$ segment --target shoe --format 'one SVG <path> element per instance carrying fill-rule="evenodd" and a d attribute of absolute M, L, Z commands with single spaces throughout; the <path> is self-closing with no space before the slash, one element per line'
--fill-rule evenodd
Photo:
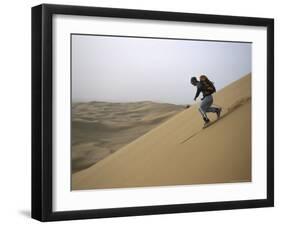
<path fill-rule="evenodd" d="M 220 108 L 219 107 L 216 113 L 217 114 L 217 118 L 220 118 L 221 113 L 222 109 Z"/>
<path fill-rule="evenodd" d="M 210 121 L 208 118 L 204 118 L 204 122 L 205 122 L 204 126 L 208 124 Z"/>

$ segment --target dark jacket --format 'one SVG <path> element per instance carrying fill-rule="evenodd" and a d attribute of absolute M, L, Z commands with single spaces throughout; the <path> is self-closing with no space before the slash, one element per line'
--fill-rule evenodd
<path fill-rule="evenodd" d="M 212 95 L 210 94 L 203 89 L 203 86 L 200 81 L 199 81 L 196 86 L 197 86 L 197 91 L 195 97 L 195 99 L 198 97 L 201 92 L 202 92 L 203 96 L 203 98 L 202 98 L 203 100 L 205 96 Z"/>

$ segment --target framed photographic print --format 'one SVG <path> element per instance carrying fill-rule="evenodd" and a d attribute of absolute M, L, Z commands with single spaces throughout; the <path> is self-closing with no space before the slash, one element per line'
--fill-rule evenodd
<path fill-rule="evenodd" d="M 41 221 L 47 221 L 127 216 L 265 207 L 274 206 L 274 19 L 170 12 L 42 4 L 32 8 L 32 217 Z"/>

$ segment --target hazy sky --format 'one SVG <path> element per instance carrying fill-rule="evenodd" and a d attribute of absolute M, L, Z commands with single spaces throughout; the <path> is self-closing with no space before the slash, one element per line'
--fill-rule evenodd
<path fill-rule="evenodd" d="M 190 83 L 190 77 L 205 74 L 214 82 L 217 89 L 218 90 L 243 76 L 251 71 L 251 43 L 218 42 L 183 40 L 155 39 L 80 35 L 72 35 L 72 97 L 74 102 L 79 101 L 99 101 L 122 102 L 131 102 L 148 100 L 158 102 L 162 102 L 178 104 L 185 104 L 192 103 L 196 90 Z"/>

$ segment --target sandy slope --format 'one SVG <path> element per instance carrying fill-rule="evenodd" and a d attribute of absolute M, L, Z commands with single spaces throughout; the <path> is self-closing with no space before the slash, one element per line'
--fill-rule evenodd
<path fill-rule="evenodd" d="M 184 109 L 184 106 L 164 103 L 157 103 L 149 101 L 126 103 L 95 102 L 77 103 L 73 104 L 72 109 L 72 172 L 76 172 L 92 165 L 116 151 L 165 121 Z"/>
<path fill-rule="evenodd" d="M 176 115 L 167 121 L 121 149 L 117 152 L 104 159 L 93 166 L 72 175 L 72 189 L 85 189 L 106 188 L 151 186 L 210 183 L 251 181 L 251 76 L 247 75 L 241 79 L 231 84 L 215 94 L 215 103 L 223 107 L 225 116 L 216 123 L 206 129 L 202 129 L 202 121 L 198 112 L 196 105 Z"/>

